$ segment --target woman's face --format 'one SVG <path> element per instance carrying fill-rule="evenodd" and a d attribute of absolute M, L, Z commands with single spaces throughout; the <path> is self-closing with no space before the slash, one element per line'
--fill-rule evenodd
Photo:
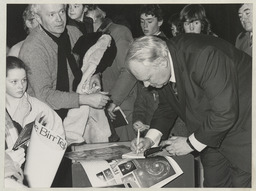
<path fill-rule="evenodd" d="M 184 26 L 185 33 L 197 33 L 197 34 L 201 33 L 202 24 L 200 20 L 195 20 L 193 21 L 187 21 L 183 23 L 183 28 Z"/>
<path fill-rule="evenodd" d="M 26 90 L 27 86 L 27 79 L 26 72 L 24 69 L 20 68 L 13 68 L 15 69 L 10 69 L 7 71 L 6 84 L 6 94 L 14 98 L 21 98 L 24 94 Z"/>

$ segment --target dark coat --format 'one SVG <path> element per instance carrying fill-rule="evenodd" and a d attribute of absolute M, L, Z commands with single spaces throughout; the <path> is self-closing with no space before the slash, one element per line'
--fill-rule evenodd
<path fill-rule="evenodd" d="M 160 101 L 159 106 L 155 113 L 150 127 L 157 129 L 163 133 L 163 139 L 169 138 L 170 126 L 178 114 L 185 123 L 191 135 L 193 132 L 197 140 L 209 146 L 217 149 L 233 164 L 248 172 L 251 170 L 251 100 L 252 78 L 252 58 L 224 40 L 209 35 L 189 34 L 184 34 L 170 40 L 167 43 L 173 61 L 178 93 L 178 100 L 174 95 L 169 84 L 163 87 L 159 92 L 159 97 Z"/>

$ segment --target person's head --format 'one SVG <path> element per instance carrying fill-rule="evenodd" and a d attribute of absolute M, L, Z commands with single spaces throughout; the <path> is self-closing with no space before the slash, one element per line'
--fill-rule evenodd
<path fill-rule="evenodd" d="M 31 30 L 38 26 L 38 23 L 34 16 L 34 15 L 31 9 L 31 5 L 28 5 L 25 9 L 22 16 L 23 18 L 24 25 L 24 29 L 27 33 L 28 34 L 29 34 Z"/>
<path fill-rule="evenodd" d="M 238 11 L 238 15 L 242 25 L 245 30 L 245 31 L 252 32 L 253 28 L 253 5 L 249 3 L 244 3 L 246 4 L 241 4 L 239 9 Z"/>
<path fill-rule="evenodd" d="M 128 67 L 130 71 L 138 80 L 143 82 L 145 87 L 151 86 L 153 87 L 160 88 L 164 85 L 167 84 L 171 76 L 171 69 L 169 57 L 169 51 L 167 46 L 165 42 L 161 39 L 157 37 L 153 36 L 145 36 L 135 40 L 131 45 L 127 55 L 126 60 Z"/>
<path fill-rule="evenodd" d="M 209 34 L 210 32 L 210 24 L 206 16 L 206 14 L 205 10 L 203 6 L 199 4 L 191 4 L 187 5 L 181 10 L 180 15 L 180 20 L 182 24 L 183 22 L 183 29 L 182 27 L 183 32 L 188 33 L 198 33 Z"/>
<path fill-rule="evenodd" d="M 177 13 L 173 14 L 172 14 L 168 20 L 168 24 L 171 29 L 172 35 L 173 37 L 177 36 L 177 35 L 179 32 L 180 25 L 179 14 Z"/>
<path fill-rule="evenodd" d="M 32 4 L 32 6 L 31 8 L 34 14 L 36 19 L 41 26 L 49 32 L 57 37 L 58 37 L 64 32 L 66 25 L 66 5 L 64 4 Z"/>
<path fill-rule="evenodd" d="M 21 98 L 24 94 L 26 90 L 27 86 L 27 69 L 23 61 L 16 57 L 11 56 L 7 56 L 6 59 L 6 95 L 13 98 Z"/>
<path fill-rule="evenodd" d="M 160 28 L 163 23 L 163 14 L 161 9 L 159 5 L 147 4 L 149 5 L 142 5 L 140 9 L 140 24 L 143 32 L 145 36 L 152 35 L 157 35 L 157 34 L 160 30 Z"/>
<path fill-rule="evenodd" d="M 106 12 L 101 9 L 98 5 L 88 5 L 88 9 L 86 13 L 86 16 L 92 18 L 93 20 L 93 24 L 94 32 L 96 32 L 103 22 L 103 20 L 104 20 L 106 16 Z"/>
<path fill-rule="evenodd" d="M 68 4 L 68 8 L 67 13 L 70 18 L 78 21 L 83 21 L 84 13 L 88 10 L 87 5 L 83 4 Z"/>

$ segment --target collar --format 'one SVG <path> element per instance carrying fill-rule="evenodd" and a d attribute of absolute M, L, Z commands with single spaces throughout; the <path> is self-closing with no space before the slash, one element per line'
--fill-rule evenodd
<path fill-rule="evenodd" d="M 176 83 L 176 80 L 174 70 L 173 62 L 170 52 L 168 52 L 168 56 L 170 64 L 171 70 L 171 78 L 168 80 L 171 82 Z"/>

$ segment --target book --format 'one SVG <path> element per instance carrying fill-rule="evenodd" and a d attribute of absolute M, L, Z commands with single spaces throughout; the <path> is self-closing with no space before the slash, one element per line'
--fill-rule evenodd
<path fill-rule="evenodd" d="M 119 159 L 123 157 L 121 156 L 126 153 L 131 152 L 131 150 L 128 146 L 122 145 L 113 145 L 111 146 L 101 147 L 93 149 L 84 150 L 80 150 L 67 152 L 65 153 L 65 157 L 75 161 L 88 160 L 96 160 L 100 159 L 107 160 Z M 89 143 L 88 145 L 90 145 Z"/>
<path fill-rule="evenodd" d="M 13 147 L 13 150 L 16 150 L 21 147 L 25 147 L 28 143 L 30 139 L 33 127 L 35 123 L 35 121 L 32 121 L 32 122 L 26 125 L 25 126 L 20 133 L 17 140 L 16 141 Z M 39 121 L 43 121 L 44 116 L 40 118 Z"/>
<path fill-rule="evenodd" d="M 127 188 L 160 188 L 162 187 L 182 174 L 183 172 L 178 164 L 172 157 L 164 156 L 158 156 L 154 157 L 140 159 L 126 159 L 104 160 L 85 160 L 79 161 L 87 175 L 92 187 L 114 187 L 118 185 L 123 185 Z"/>
<path fill-rule="evenodd" d="M 115 108 L 114 113 L 116 115 L 116 119 L 112 121 L 111 122 L 114 128 L 120 127 L 121 126 L 128 125 L 128 122 L 124 113 L 120 107 L 119 106 Z"/>
<path fill-rule="evenodd" d="M 18 138 L 15 143 L 13 147 L 13 150 L 17 150 L 18 148 L 23 147 L 26 145 L 27 145 L 28 142 L 30 138 L 32 130 L 34 125 L 34 121 L 30 123 L 25 126 L 22 130 L 18 137 Z"/>

